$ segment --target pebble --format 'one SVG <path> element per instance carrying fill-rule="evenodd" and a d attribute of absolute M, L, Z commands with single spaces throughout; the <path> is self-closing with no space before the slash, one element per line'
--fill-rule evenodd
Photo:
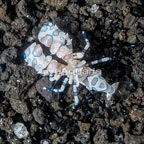
<path fill-rule="evenodd" d="M 35 109 L 34 109 L 32 114 L 33 114 L 35 121 L 42 125 L 43 123 L 44 125 L 44 114 L 42 110 L 37 108 Z"/>
<path fill-rule="evenodd" d="M 63 9 L 66 5 L 67 7 L 68 1 L 69 0 L 44 0 L 44 2 L 51 6 L 55 7 L 57 11 L 58 10 Z"/>
<path fill-rule="evenodd" d="M 17 113 L 26 114 L 30 111 L 29 110 L 26 103 L 22 101 L 14 99 L 12 99 L 11 98 L 10 103 L 12 107 Z"/>
<path fill-rule="evenodd" d="M 66 143 L 67 139 L 67 135 L 65 134 L 61 136 L 56 138 L 57 139 L 54 139 L 52 143 L 55 144 L 61 144 Z"/>
<path fill-rule="evenodd" d="M 125 28 L 129 28 L 134 24 L 136 20 L 135 16 L 133 16 L 133 15 L 129 13 L 130 14 L 127 14 L 123 22 L 123 24 Z"/>
<path fill-rule="evenodd" d="M 0 19 L 3 21 L 7 21 L 5 22 L 10 23 L 11 21 L 10 17 L 7 15 L 7 10 L 8 10 L 6 5 L 2 4 L 0 8 Z"/>
<path fill-rule="evenodd" d="M 127 40 L 127 42 L 132 43 L 130 44 L 136 43 L 137 40 L 136 35 L 130 35 Z"/>
<path fill-rule="evenodd" d="M 78 121 L 78 125 L 80 129 L 80 131 L 89 131 L 91 124 L 89 123 L 84 123 L 80 121 Z"/>
<path fill-rule="evenodd" d="M 14 126 L 14 132 L 16 136 L 20 139 L 25 138 L 29 135 L 29 131 L 28 133 L 27 129 L 23 123 L 18 122 L 18 124 L 17 122 Z"/>
<path fill-rule="evenodd" d="M 119 40 L 125 40 L 126 36 L 125 32 L 123 31 L 122 30 L 119 34 Z"/>
<path fill-rule="evenodd" d="M 144 43 L 144 35 L 140 34 L 138 34 L 137 37 L 140 42 Z"/>
<path fill-rule="evenodd" d="M 143 29 L 144 27 L 144 17 L 140 17 L 138 20 L 139 24 Z"/>
<path fill-rule="evenodd" d="M 1 81 L 2 80 L 5 81 L 3 80 L 8 80 L 9 76 L 9 74 L 6 70 L 3 74 L 2 72 L 0 79 L 1 77 Z"/>
<path fill-rule="evenodd" d="M 93 14 L 96 13 L 99 8 L 99 6 L 95 4 L 91 6 L 93 7 L 90 8 L 90 12 Z"/>
<path fill-rule="evenodd" d="M 88 18 L 88 20 L 87 20 L 83 23 L 81 27 L 83 30 L 92 31 L 94 30 L 97 24 L 93 18 Z"/>
<path fill-rule="evenodd" d="M 80 131 L 75 137 L 74 135 L 74 139 L 78 142 L 76 143 L 89 144 L 90 138 L 90 133 L 88 132 Z"/>
<path fill-rule="evenodd" d="M 102 4 L 107 0 L 85 0 L 87 3 L 91 5 L 96 4 Z"/>
<path fill-rule="evenodd" d="M 102 129 L 99 127 L 96 133 L 93 137 L 93 143 L 96 144 L 104 144 L 108 143 L 107 138 L 107 130 Z"/>
<path fill-rule="evenodd" d="M 131 110 L 130 115 L 130 116 L 132 120 L 132 121 L 137 122 L 135 121 L 139 121 L 143 123 L 144 121 L 144 111 L 137 108 L 133 108 L 133 110 Z"/>
<path fill-rule="evenodd" d="M 95 13 L 95 17 L 98 18 L 102 18 L 103 14 L 103 12 L 99 10 Z"/>
<path fill-rule="evenodd" d="M 140 0 L 130 0 L 131 2 L 141 5 L 142 3 L 142 1 Z"/>

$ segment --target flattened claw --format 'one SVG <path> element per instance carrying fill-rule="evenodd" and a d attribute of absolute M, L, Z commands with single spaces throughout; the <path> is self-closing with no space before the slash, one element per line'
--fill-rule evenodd
<path fill-rule="evenodd" d="M 119 85 L 119 82 L 117 82 L 111 85 L 111 91 L 107 92 L 106 98 L 108 99 L 106 100 L 110 100 L 112 96 L 115 92 L 117 89 Z"/>

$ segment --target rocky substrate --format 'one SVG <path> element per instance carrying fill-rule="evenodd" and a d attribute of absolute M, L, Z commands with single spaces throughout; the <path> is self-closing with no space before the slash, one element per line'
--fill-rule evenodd
<path fill-rule="evenodd" d="M 0 0 L 0 98 L 0 144 L 8 144 L 6 143 L 14 144 L 76 144 L 140 144 L 144 143 L 144 56 L 144 5 L 143 0 L 120 0 L 116 1 L 112 0 L 27 0 L 12 0 L 8 1 Z M 43 77 L 37 74 L 34 69 L 28 67 L 23 58 L 24 51 L 33 41 L 37 41 L 37 35 L 42 25 L 48 21 L 57 24 L 60 29 L 68 33 L 73 40 L 73 47 L 74 51 L 81 51 L 86 44 L 82 35 L 82 31 L 85 31 L 90 42 L 91 46 L 84 59 L 88 62 L 108 56 L 113 57 L 113 61 L 94 66 L 95 69 L 102 69 L 103 74 L 109 83 L 120 82 L 118 90 L 109 102 L 105 99 L 105 94 L 92 92 L 80 86 L 78 91 L 80 102 L 78 109 L 74 111 L 72 110 L 73 96 L 72 87 L 67 86 L 65 93 L 57 94 L 42 90 L 42 86 L 59 88 L 62 80 L 53 83 L 48 80 L 48 77 Z"/>

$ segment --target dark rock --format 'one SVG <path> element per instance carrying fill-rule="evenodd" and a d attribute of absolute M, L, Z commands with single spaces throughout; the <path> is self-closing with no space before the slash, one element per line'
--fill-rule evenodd
<path fill-rule="evenodd" d="M 44 125 L 44 119 L 45 121 L 44 114 L 45 113 L 41 112 L 43 111 L 37 108 L 35 109 L 34 109 L 32 114 L 33 114 L 35 121 L 42 125 L 43 123 Z"/>
<path fill-rule="evenodd" d="M 29 29 L 29 26 L 27 22 L 22 18 L 17 18 L 16 20 L 15 18 L 15 22 L 14 20 L 11 25 L 12 25 L 12 29 L 17 32 L 21 34 L 22 36 L 26 36 L 27 33 Z"/>
<path fill-rule="evenodd" d="M 140 144 L 144 143 L 144 136 L 139 136 L 131 135 L 127 133 L 125 135 L 125 139 L 124 140 L 125 144 Z"/>
<path fill-rule="evenodd" d="M 35 24 L 36 20 L 34 16 L 32 15 L 35 15 L 34 9 L 33 11 L 30 7 L 31 4 L 27 2 L 29 1 L 24 0 L 20 0 L 18 4 L 16 6 L 16 12 L 18 17 L 26 17 L 24 18 L 28 19 L 33 23 L 31 24 Z"/>
<path fill-rule="evenodd" d="M 34 0 L 35 3 L 37 3 L 41 1 L 42 0 Z"/>
<path fill-rule="evenodd" d="M 9 80 L 8 80 L 6 85 L 5 86 L 2 90 L 3 91 L 5 91 L 5 93 L 7 97 L 7 98 L 14 99 L 23 99 L 23 98 L 27 91 L 28 87 L 32 85 L 35 80 L 36 76 L 34 70 L 30 69 L 29 69 L 25 66 L 17 66 L 11 63 L 9 65 L 7 62 L 7 69 L 10 74 Z"/>
<path fill-rule="evenodd" d="M 6 32 L 3 37 L 3 43 L 7 46 L 22 46 L 21 40 L 18 38 L 19 37 L 10 32 Z"/>
<path fill-rule="evenodd" d="M 140 42 L 144 43 L 144 35 L 140 34 L 138 34 L 137 37 Z"/>
<path fill-rule="evenodd" d="M 108 18 L 106 18 L 105 25 L 105 29 L 108 29 L 111 25 L 112 20 Z"/>
<path fill-rule="evenodd" d="M 78 31 L 79 23 L 77 21 L 73 21 L 70 26 L 71 28 L 71 32 L 74 33 Z"/>
<path fill-rule="evenodd" d="M 130 0 L 131 2 L 141 5 L 142 3 L 142 1 L 140 0 Z"/>
<path fill-rule="evenodd" d="M 11 29 L 11 25 L 7 23 L 0 20 L 0 30 L 6 31 L 5 32 L 10 30 Z"/>
<path fill-rule="evenodd" d="M 113 13 L 116 9 L 117 6 L 116 3 L 117 5 L 116 1 L 112 1 L 109 5 L 106 6 L 106 11 L 110 12 L 108 13 Z"/>
<path fill-rule="evenodd" d="M 11 47 L 3 51 L 1 55 L 0 56 L 0 64 L 7 63 L 7 62 L 11 62 L 15 59 L 17 58 L 17 49 L 15 47 Z"/>
<path fill-rule="evenodd" d="M 135 123 L 135 127 L 133 131 L 133 134 L 138 135 L 140 135 L 142 133 L 143 127 L 144 129 L 143 123 L 137 122 Z"/>
<path fill-rule="evenodd" d="M 92 5 L 93 4 L 104 4 L 106 0 L 85 0 L 88 4 Z"/>
<path fill-rule="evenodd" d="M 97 24 L 94 20 L 93 18 L 88 18 L 88 20 L 87 20 L 82 24 L 81 29 L 84 30 L 89 31 L 93 31 L 95 28 Z"/>
<path fill-rule="evenodd" d="M 0 78 L 2 79 L 0 80 L 6 81 L 4 80 L 8 80 L 9 76 L 9 74 L 6 70 L 6 72 L 2 73 Z"/>
<path fill-rule="evenodd" d="M 144 17 L 140 17 L 138 20 L 139 24 L 143 29 L 144 27 Z"/>
<path fill-rule="evenodd" d="M 119 37 L 119 33 L 117 32 L 116 31 L 113 35 L 114 39 L 118 39 Z"/>
<path fill-rule="evenodd" d="M 99 127 L 97 130 L 96 134 L 94 135 L 93 140 L 94 144 L 107 144 L 108 143 L 107 138 L 107 131 L 102 129 Z"/>

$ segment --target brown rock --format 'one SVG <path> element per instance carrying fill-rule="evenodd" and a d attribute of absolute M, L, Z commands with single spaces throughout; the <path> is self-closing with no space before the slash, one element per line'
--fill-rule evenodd
<path fill-rule="evenodd" d="M 130 116 L 133 121 L 137 121 L 144 122 L 144 111 L 140 110 L 141 109 L 134 108 L 132 111 L 131 109 Z"/>
<path fill-rule="evenodd" d="M 125 16 L 130 12 L 130 8 L 126 6 L 124 6 L 123 8 L 122 6 L 123 15 Z"/>
<path fill-rule="evenodd" d="M 5 21 L 9 23 L 11 22 L 11 20 L 7 14 L 6 12 L 7 10 L 7 6 L 6 5 L 2 5 L 0 8 L 0 20 Z"/>
<path fill-rule="evenodd" d="M 122 30 L 119 34 L 119 40 L 125 40 L 126 36 L 125 32 Z"/>
<path fill-rule="evenodd" d="M 80 129 L 80 131 L 89 131 L 91 124 L 89 123 L 84 123 L 80 121 L 78 121 L 78 125 Z"/>
<path fill-rule="evenodd" d="M 101 18 L 103 15 L 102 11 L 98 10 L 95 14 L 96 19 L 97 18 Z"/>
<path fill-rule="evenodd" d="M 56 9 L 57 10 L 62 9 L 68 4 L 68 0 L 45 0 L 43 1 L 51 6 L 55 7 Z"/>
<path fill-rule="evenodd" d="M 87 13 L 87 7 L 85 6 L 83 7 L 81 7 L 80 10 L 80 14 L 86 16 L 90 15 Z"/>
<path fill-rule="evenodd" d="M 137 39 L 136 40 L 136 35 L 130 35 L 127 40 L 127 42 L 132 43 L 130 44 L 136 43 Z"/>
<path fill-rule="evenodd" d="M 11 99 L 10 102 L 11 105 L 14 110 L 18 113 L 25 114 L 29 112 L 28 108 L 25 102 L 18 100 L 14 99 Z"/>
<path fill-rule="evenodd" d="M 129 13 L 130 14 L 127 14 L 123 22 L 123 24 L 125 28 L 129 28 L 134 24 L 136 20 L 135 16 L 133 16 L 133 15 Z"/>

